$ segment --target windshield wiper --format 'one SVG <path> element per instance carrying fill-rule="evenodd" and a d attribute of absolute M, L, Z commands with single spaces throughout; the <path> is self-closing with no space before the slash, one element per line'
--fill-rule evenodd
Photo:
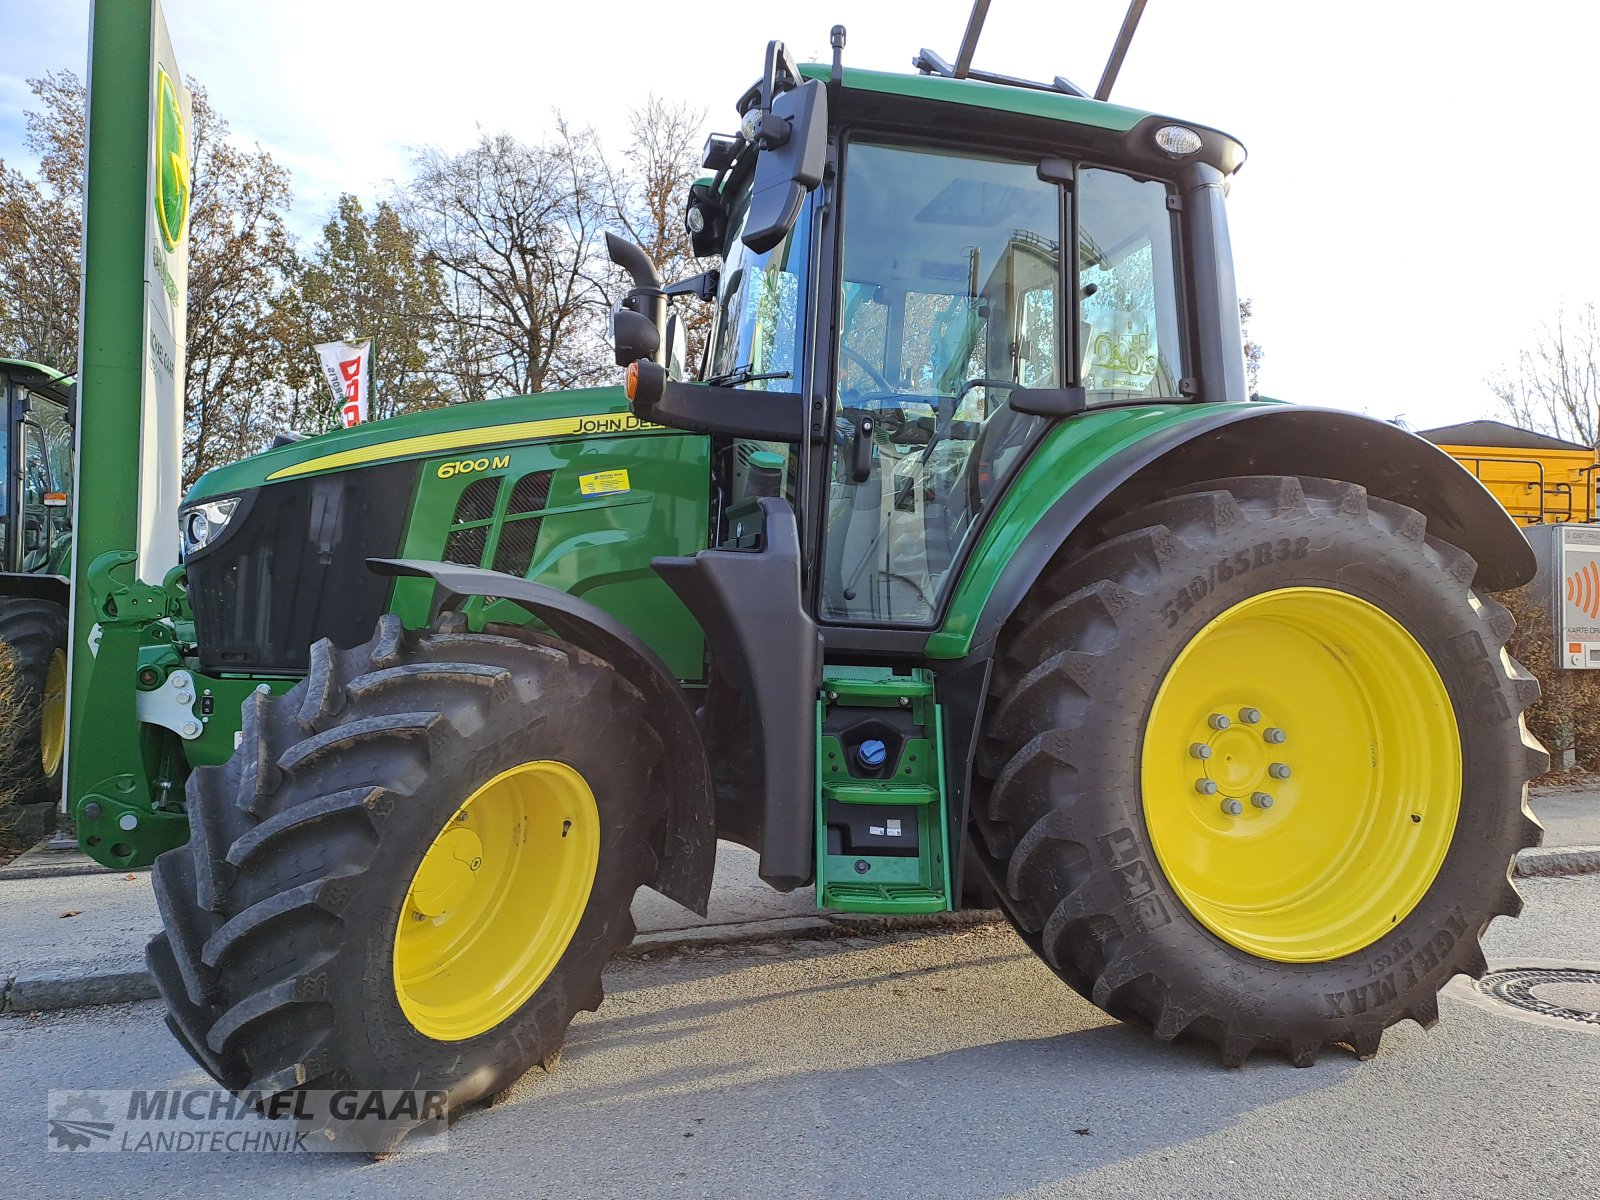
<path fill-rule="evenodd" d="M 704 381 L 707 386 L 730 387 L 737 387 L 751 382 L 792 378 L 792 371 L 757 373 L 752 372 L 751 364 L 746 364 L 730 372 L 712 377 Z"/>

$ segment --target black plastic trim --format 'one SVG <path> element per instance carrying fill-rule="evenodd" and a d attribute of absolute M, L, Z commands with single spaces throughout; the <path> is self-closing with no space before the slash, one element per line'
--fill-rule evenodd
<path fill-rule="evenodd" d="M 366 559 L 367 568 L 381 575 L 431 579 L 451 597 L 492 596 L 512 601 L 544 622 L 557 636 L 605 660 L 643 695 L 656 723 L 668 761 L 670 802 L 664 852 L 651 887 L 702 916 L 707 911 L 715 864 L 715 815 L 710 773 L 698 725 L 678 681 L 651 648 L 613 616 L 583 600 L 548 586 L 490 570 L 424 560 Z"/>
<path fill-rule="evenodd" d="M 69 602 L 70 586 L 67 577 L 51 574 L 0 572 L 0 597 L 45 600 L 65 605 Z"/>
<path fill-rule="evenodd" d="M 760 550 L 705 550 L 690 558 L 655 558 L 651 565 L 697 619 L 705 633 L 709 662 L 708 726 L 717 746 L 717 759 L 729 772 L 724 812 L 719 812 L 719 829 L 759 848 L 761 879 L 785 892 L 810 882 L 814 871 L 816 760 L 816 704 L 821 682 L 822 646 L 818 629 L 802 606 L 800 545 L 794 509 L 782 498 L 762 497 L 758 502 L 765 528 Z"/>

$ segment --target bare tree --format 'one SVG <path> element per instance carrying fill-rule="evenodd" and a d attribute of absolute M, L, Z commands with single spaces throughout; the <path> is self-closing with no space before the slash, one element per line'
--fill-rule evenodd
<path fill-rule="evenodd" d="M 289 284 L 297 265 L 284 219 L 290 203 L 289 175 L 262 149 L 244 150 L 229 143 L 227 122 L 212 107 L 205 89 L 190 79 L 194 102 L 190 128 L 191 180 L 188 317 L 188 367 L 185 400 L 185 485 L 205 470 L 261 449 L 284 420 L 290 385 L 292 328 L 286 318 L 295 299 Z M 63 69 L 29 82 L 41 106 L 26 115 L 28 147 L 41 159 L 37 182 L 0 165 L 0 352 L 23 355 L 70 372 L 76 369 L 87 91 L 80 77 Z"/>
<path fill-rule="evenodd" d="M 62 70 L 28 81 L 41 107 L 25 113 L 27 147 L 40 158 L 40 177 L 36 182 L 0 162 L 0 353 L 37 361 L 69 373 L 76 369 L 85 95 L 81 82 L 72 72 Z"/>
<path fill-rule="evenodd" d="M 1486 380 L 1512 423 L 1600 449 L 1600 318 L 1595 301 L 1588 301 L 1575 315 L 1559 309 L 1553 323 L 1544 324 L 1531 345 L 1520 351 L 1514 368 L 1502 368 Z"/>
<path fill-rule="evenodd" d="M 695 274 L 710 265 L 694 258 L 684 221 L 687 192 L 701 173 L 699 137 L 706 113 L 682 103 L 670 103 L 651 93 L 643 107 L 630 111 L 630 141 L 627 165 L 605 167 L 613 215 L 622 232 L 647 252 L 667 282 Z M 686 363 L 697 363 L 711 324 L 712 307 L 693 300 L 678 301 L 678 313 L 687 333 Z"/>
<path fill-rule="evenodd" d="M 447 310 L 442 348 L 451 356 L 449 369 L 463 398 L 535 392 L 600 383 L 614 372 L 605 344 L 607 304 L 601 236 L 608 221 L 604 171 L 592 132 L 574 130 L 558 117 L 555 136 L 545 145 L 528 145 L 506 134 L 483 135 L 475 147 L 453 156 L 431 148 L 420 152 L 404 200 L 407 217 L 420 232 L 427 262 L 440 271 Z"/>
<path fill-rule="evenodd" d="M 212 107 L 204 88 L 189 80 L 194 102 L 191 124 L 191 179 L 185 447 L 185 487 L 205 471 L 262 449 L 290 421 L 289 400 L 300 328 L 294 320 L 296 299 L 292 285 L 299 265 L 284 219 L 291 203 L 290 174 L 261 149 L 243 150 L 228 142 L 228 124 Z"/>

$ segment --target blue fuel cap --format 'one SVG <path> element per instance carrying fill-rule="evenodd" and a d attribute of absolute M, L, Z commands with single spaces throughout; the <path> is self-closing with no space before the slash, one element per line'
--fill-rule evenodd
<path fill-rule="evenodd" d="M 858 760 L 862 766 L 872 770 L 882 766 L 886 758 L 886 745 L 882 740 L 874 739 L 869 739 L 862 742 L 857 751 Z"/>

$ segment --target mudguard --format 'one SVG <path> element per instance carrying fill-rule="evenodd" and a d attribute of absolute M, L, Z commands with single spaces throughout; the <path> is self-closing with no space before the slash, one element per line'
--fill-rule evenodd
<path fill-rule="evenodd" d="M 1432 444 L 1391 424 L 1348 412 L 1264 402 L 1203 405 L 1142 405 L 1089 412 L 1056 425 L 1024 464 L 986 524 L 956 590 L 943 625 L 928 639 L 927 654 L 940 660 L 982 656 L 1045 567 L 1074 533 L 1183 485 L 1251 473 L 1314 476 L 1360 484 L 1372 494 L 1413 507 L 1428 517 L 1428 532 L 1469 552 L 1478 562 L 1477 588 L 1494 592 L 1527 582 L 1534 573 L 1533 551 L 1505 510 L 1472 474 Z"/>
<path fill-rule="evenodd" d="M 512 601 L 539 619 L 561 638 L 604 659 L 643 695 L 656 717 L 668 765 L 668 826 L 661 860 L 651 887 L 700 915 L 706 915 L 715 864 L 715 816 L 711 778 L 698 726 L 676 678 L 650 647 L 614 617 L 595 606 L 558 589 L 491 570 L 434 561 L 399 559 L 368 559 L 367 566 L 381 575 L 430 578 L 450 597 L 490 596 Z"/>

